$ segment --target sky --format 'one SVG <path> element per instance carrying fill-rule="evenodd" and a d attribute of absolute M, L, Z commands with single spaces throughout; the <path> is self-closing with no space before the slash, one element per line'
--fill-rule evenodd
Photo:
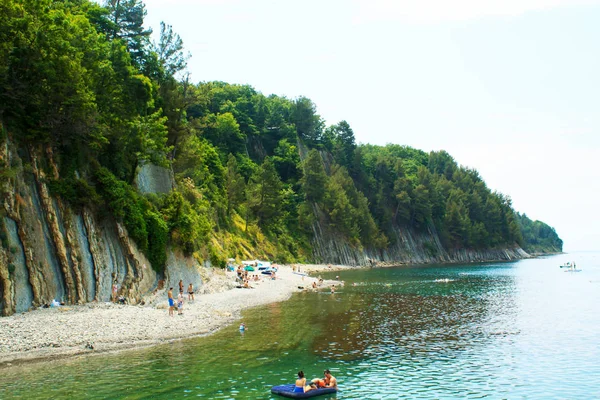
<path fill-rule="evenodd" d="M 173 26 L 191 55 L 188 66 L 193 81 L 221 81 L 251 85 L 265 95 L 274 94 L 294 98 L 305 95 L 317 105 L 318 112 L 330 125 L 346 119 L 359 143 L 408 145 L 426 151 L 445 149 L 462 165 L 477 169 L 490 188 L 511 196 L 515 210 L 553 226 L 564 242 L 564 251 L 600 250 L 600 42 L 600 0 L 419 0 L 146 0 L 147 25 L 159 33 L 160 20 Z"/>

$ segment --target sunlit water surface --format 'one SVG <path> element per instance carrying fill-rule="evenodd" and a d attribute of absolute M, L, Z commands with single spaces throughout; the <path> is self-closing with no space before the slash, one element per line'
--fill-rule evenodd
<path fill-rule="evenodd" d="M 13 367 L 0 371 L 0 398 L 44 399 L 87 398 L 173 399 L 186 397 L 252 399 L 279 398 L 270 394 L 270 386 L 293 382 L 296 372 L 302 368 L 309 378 L 319 376 L 328 367 L 339 380 L 341 392 L 323 399 L 467 399 L 472 398 L 583 399 L 600 398 L 600 253 L 576 253 L 566 255 L 507 263 L 437 266 L 422 266 L 348 271 L 329 274 L 324 278 L 339 274 L 347 285 L 334 295 L 324 292 L 295 294 L 291 300 L 247 311 L 243 318 L 249 330 L 242 335 L 235 324 L 211 336 L 180 341 L 148 349 Z M 582 272 L 566 274 L 558 265 L 574 259 Z M 164 321 L 156 321 L 169 329 L 166 313 Z"/>

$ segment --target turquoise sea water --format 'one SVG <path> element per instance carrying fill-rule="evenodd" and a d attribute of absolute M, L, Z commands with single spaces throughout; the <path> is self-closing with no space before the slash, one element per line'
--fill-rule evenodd
<path fill-rule="evenodd" d="M 270 399 L 270 386 L 294 382 L 296 371 L 302 368 L 309 378 L 321 376 L 324 369 L 328 367 L 339 380 L 341 392 L 320 399 L 467 399 L 471 398 L 510 399 L 600 399 L 600 253 L 576 253 L 517 262 L 442 266 L 421 266 L 358 270 L 324 274 L 329 277 L 339 274 L 347 285 L 337 293 L 298 293 L 288 301 L 249 310 L 242 317 L 249 329 L 242 335 L 235 324 L 209 337 L 192 339 L 137 351 L 11 367 L 0 371 L 0 399 L 120 398 L 143 399 L 205 398 L 210 399 Z M 575 260 L 583 272 L 565 273 L 558 265 Z"/>

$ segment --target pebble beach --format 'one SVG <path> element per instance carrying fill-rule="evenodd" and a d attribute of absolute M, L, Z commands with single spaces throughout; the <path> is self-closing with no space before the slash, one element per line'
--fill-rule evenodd
<path fill-rule="evenodd" d="M 194 302 L 185 300 L 182 315 L 169 316 L 166 290 L 160 290 L 146 297 L 143 305 L 124 305 L 112 303 L 89 303 L 82 305 L 45 308 L 0 318 L 0 367 L 7 367 L 17 363 L 48 360 L 67 357 L 96 354 L 149 346 L 175 340 L 210 334 L 238 320 L 243 309 L 286 300 L 295 292 L 308 289 L 317 279 L 306 274 L 343 269 L 349 267 L 318 265 L 301 265 L 294 268 L 290 266 L 281 266 L 274 281 L 265 277 L 256 282 L 251 282 L 252 289 L 236 288 L 235 273 L 214 270 L 203 286 L 196 291 Z M 341 283 L 336 281 L 325 281 L 319 290 L 328 290 L 328 285 Z"/>

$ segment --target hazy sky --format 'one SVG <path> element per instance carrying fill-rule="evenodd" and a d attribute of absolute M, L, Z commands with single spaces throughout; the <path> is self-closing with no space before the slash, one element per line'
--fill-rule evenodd
<path fill-rule="evenodd" d="M 315 101 L 319 113 L 330 125 L 344 119 L 350 123 L 359 142 L 377 144 L 398 143 L 428 151 L 446 149 L 460 164 L 477 169 L 490 187 L 512 197 L 515 209 L 554 227 L 565 243 L 565 251 L 600 249 L 600 37 L 600 0 L 455 0 L 451 1 L 331 0 L 276 1 L 272 0 L 146 0 L 148 25 L 158 32 L 160 20 L 172 25 L 192 55 L 188 65 L 194 81 L 218 80 L 251 85 L 266 95 L 273 93 L 293 98 L 303 95 Z"/>

